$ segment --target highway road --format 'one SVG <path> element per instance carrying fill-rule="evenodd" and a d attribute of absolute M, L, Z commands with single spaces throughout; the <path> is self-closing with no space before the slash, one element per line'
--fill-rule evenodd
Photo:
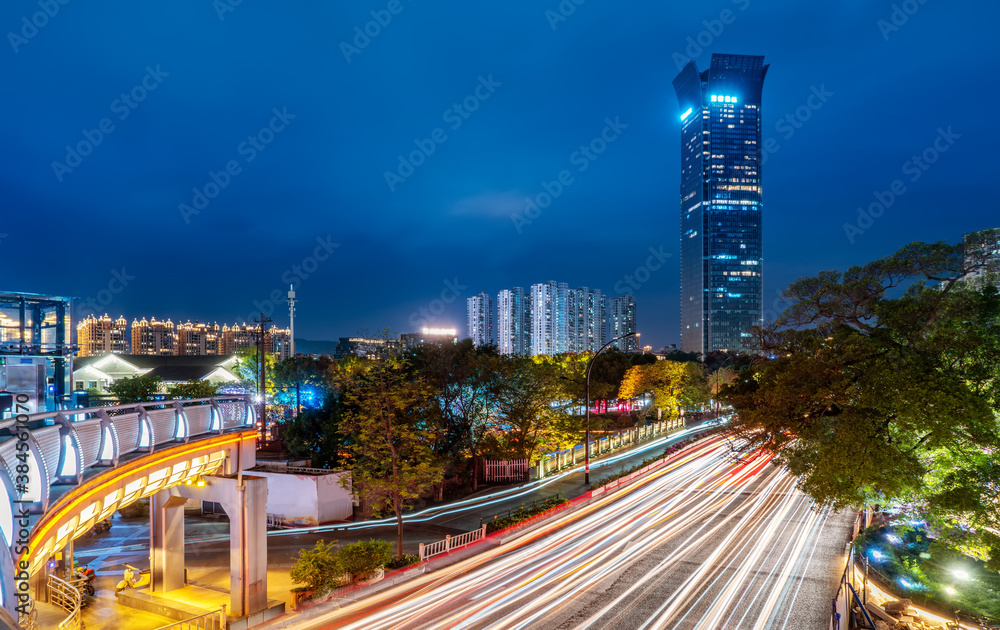
<path fill-rule="evenodd" d="M 667 628 L 796 630 L 828 627 L 830 606 L 852 515 L 817 508 L 795 488 L 795 480 L 763 455 L 734 461 L 727 442 L 718 436 L 699 443 L 644 480 L 622 490 L 574 506 L 531 533 L 440 570 L 422 576 L 296 626 L 300 628 L 349 628 L 363 630 L 398 628 L 535 628 L 654 629 Z"/>

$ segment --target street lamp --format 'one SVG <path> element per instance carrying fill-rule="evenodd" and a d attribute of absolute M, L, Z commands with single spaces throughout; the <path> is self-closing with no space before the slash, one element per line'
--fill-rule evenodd
<path fill-rule="evenodd" d="M 593 363 L 599 354 L 613 344 L 623 339 L 633 336 L 641 336 L 636 332 L 631 332 L 611 340 L 607 343 L 591 357 L 588 363 L 586 371 L 586 383 L 585 387 L 586 407 L 585 444 L 585 484 L 589 486 L 589 467 L 590 459 L 589 455 L 590 431 L 590 376 Z"/>

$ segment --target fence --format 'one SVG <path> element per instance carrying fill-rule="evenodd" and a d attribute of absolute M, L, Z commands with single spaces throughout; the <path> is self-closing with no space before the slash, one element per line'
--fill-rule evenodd
<path fill-rule="evenodd" d="M 685 426 L 685 421 L 682 417 L 677 419 L 660 421 L 647 426 L 623 429 L 611 435 L 589 442 L 589 452 L 591 460 L 602 454 L 633 445 L 641 441 L 652 438 L 668 431 Z M 537 465 L 537 478 L 543 478 L 549 475 L 577 465 L 585 460 L 584 446 L 581 444 L 563 451 L 541 455 Z"/>
<path fill-rule="evenodd" d="M 530 467 L 528 459 L 515 459 L 513 460 L 487 460 L 484 462 L 485 470 L 485 481 L 488 483 L 500 481 L 527 481 L 530 473 Z"/>
<path fill-rule="evenodd" d="M 54 575 L 49 575 L 47 584 L 49 603 L 57 606 L 69 613 L 68 617 L 58 625 L 58 630 L 78 630 L 82 629 L 81 604 L 82 597 L 80 591 L 72 585 Z"/>
<path fill-rule="evenodd" d="M 479 529 L 453 537 L 449 535 L 443 540 L 428 544 L 420 543 L 419 548 L 419 556 L 421 561 L 434 556 L 449 552 L 452 550 L 460 548 L 485 538 L 486 526 L 484 525 Z"/>
<path fill-rule="evenodd" d="M 226 605 L 222 604 L 220 609 L 158 628 L 157 630 L 223 630 L 226 626 L 227 617 L 226 614 Z"/>

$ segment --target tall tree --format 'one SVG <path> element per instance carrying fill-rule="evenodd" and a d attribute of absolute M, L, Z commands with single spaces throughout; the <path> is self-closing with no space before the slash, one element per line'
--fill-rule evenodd
<path fill-rule="evenodd" d="M 349 452 L 353 483 L 362 498 L 378 513 L 391 510 L 397 520 L 397 554 L 402 555 L 403 527 L 402 514 L 408 503 L 433 487 L 442 478 L 442 469 L 434 454 L 432 446 L 439 428 L 435 425 L 436 413 L 428 413 L 428 406 L 433 404 L 435 393 L 422 376 L 413 374 L 404 358 L 390 356 L 365 364 L 358 364 L 342 374 L 345 410 L 341 427 L 348 439 L 344 447 Z"/>
<path fill-rule="evenodd" d="M 624 378 L 620 390 L 620 397 L 625 398 L 634 398 L 650 391 L 653 395 L 652 406 L 662 410 L 670 418 L 680 417 L 681 409 L 707 401 L 709 393 L 707 380 L 700 364 L 692 362 L 683 363 L 674 361 L 662 360 L 655 363 L 635 366 L 629 369 Z"/>
<path fill-rule="evenodd" d="M 964 280 L 986 263 L 957 245 L 912 243 L 890 256 L 842 273 L 830 271 L 795 282 L 783 294 L 793 303 L 774 326 L 759 332 L 762 356 L 722 392 L 739 413 L 733 424 L 744 450 L 765 448 L 800 478 L 800 487 L 819 501 L 845 506 L 901 500 L 922 511 L 949 536 L 979 548 L 1000 569 L 999 483 L 993 474 L 1000 469 L 1000 301 L 995 287 L 969 284 Z"/>
<path fill-rule="evenodd" d="M 513 456 L 531 459 L 539 452 L 562 450 L 577 443 L 581 427 L 579 418 L 569 415 L 569 408 L 581 399 L 567 394 L 574 388 L 582 387 L 580 378 L 568 378 L 559 358 L 539 356 L 530 358 L 510 358 L 501 362 L 500 410 L 504 445 Z"/>

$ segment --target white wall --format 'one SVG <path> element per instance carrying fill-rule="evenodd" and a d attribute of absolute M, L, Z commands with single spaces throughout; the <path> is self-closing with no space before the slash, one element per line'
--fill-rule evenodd
<path fill-rule="evenodd" d="M 268 478 L 267 513 L 279 516 L 284 522 L 299 525 L 315 525 L 326 522 L 348 520 L 353 514 L 352 498 L 349 492 L 340 485 L 339 480 L 342 476 L 349 476 L 349 472 L 333 473 L 319 476 L 292 473 L 264 472 L 255 470 L 248 474 Z"/>

